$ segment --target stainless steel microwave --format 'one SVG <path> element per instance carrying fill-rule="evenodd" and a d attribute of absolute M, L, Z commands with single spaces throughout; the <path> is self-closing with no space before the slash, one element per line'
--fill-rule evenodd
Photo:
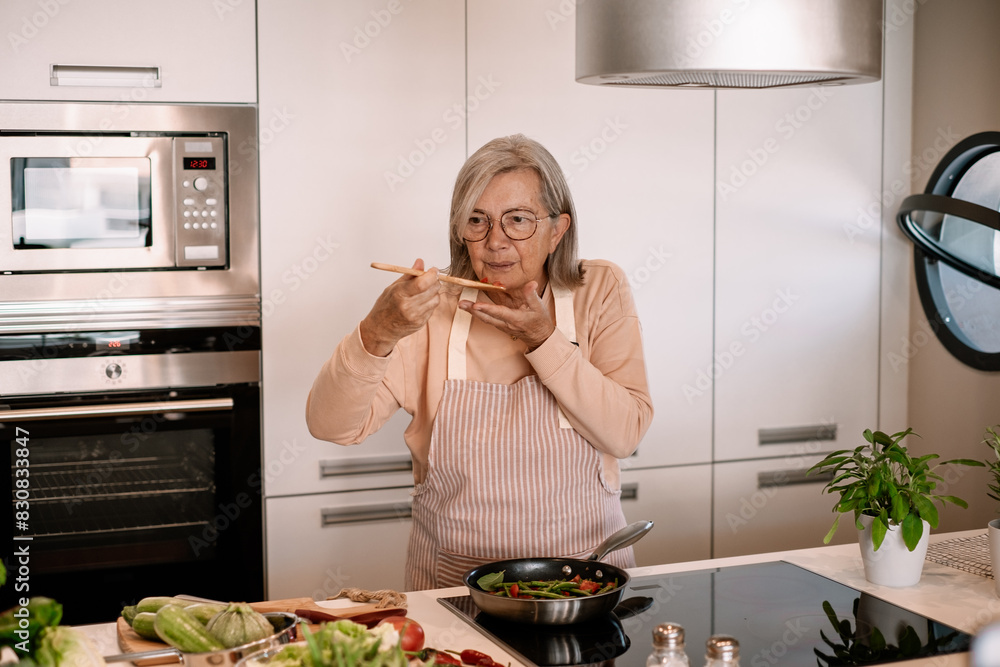
<path fill-rule="evenodd" d="M 6 256 L 2 264 L 5 271 L 29 272 L 124 269 L 216 268 L 228 265 L 228 231 L 225 137 L 218 135 L 102 137 L 84 157 L 79 154 L 80 135 L 48 134 L 32 136 L 6 136 L 0 139 L 0 161 L 10 167 L 10 201 L 3 201 L 3 210 L 10 209 L 10 224 L 3 226 L 0 237 Z"/>
<path fill-rule="evenodd" d="M 259 294 L 259 240 L 257 172 L 257 111 L 246 105 L 178 105 L 30 102 L 3 102 L 0 111 L 0 215 L 0 300 L 90 299 L 106 290 L 111 275 L 125 277 L 115 282 L 124 286 L 115 298 L 184 297 L 207 295 Z M 53 279 L 59 282 L 59 294 L 53 293 Z"/>

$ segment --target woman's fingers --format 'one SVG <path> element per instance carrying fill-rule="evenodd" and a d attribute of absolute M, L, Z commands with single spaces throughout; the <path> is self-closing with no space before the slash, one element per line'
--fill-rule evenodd
<path fill-rule="evenodd" d="M 386 356 L 399 340 L 417 331 L 424 326 L 438 305 L 439 299 L 439 283 L 437 279 L 437 269 L 432 268 L 419 276 L 404 275 L 392 283 L 383 291 L 362 323 L 361 331 L 363 344 L 369 352 L 378 356 Z M 419 259 L 414 262 L 413 268 L 423 271 L 423 261 Z"/>
<path fill-rule="evenodd" d="M 526 285 L 521 293 L 514 292 L 515 299 L 511 307 L 491 303 L 462 301 L 459 306 L 468 311 L 485 323 L 493 326 L 513 338 L 523 340 L 531 350 L 547 340 L 555 328 L 550 315 L 546 310 L 536 291 L 537 283 L 531 282 Z"/>

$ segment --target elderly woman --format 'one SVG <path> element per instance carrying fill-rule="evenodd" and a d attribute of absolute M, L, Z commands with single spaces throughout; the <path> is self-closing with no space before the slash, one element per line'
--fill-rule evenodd
<path fill-rule="evenodd" d="M 460 585 L 463 572 L 488 561 L 519 557 L 581 557 L 626 523 L 621 509 L 619 459 L 631 456 L 652 419 L 639 323 L 627 280 L 618 267 L 606 261 L 576 259 L 576 215 L 569 188 L 554 157 L 538 143 L 517 134 L 489 142 L 468 159 L 458 175 L 451 204 L 451 275 L 504 286 L 505 291 L 442 286 L 437 268 L 396 280 L 382 293 L 367 316 L 338 346 L 314 382 L 307 404 L 307 422 L 314 437 L 345 445 L 363 442 L 401 408 L 413 417 L 403 436 L 414 460 L 413 520 L 406 566 L 406 590 Z M 635 565 L 631 547 L 611 553 L 605 560 L 622 568 Z M 423 261 L 417 258 L 412 267 L 424 271 Z"/>

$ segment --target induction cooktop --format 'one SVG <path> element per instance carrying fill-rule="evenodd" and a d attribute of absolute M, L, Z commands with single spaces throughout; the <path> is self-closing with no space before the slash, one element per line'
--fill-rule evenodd
<path fill-rule="evenodd" d="M 970 635 L 787 562 L 782 561 L 669 574 L 632 577 L 617 611 L 599 620 L 568 626 L 539 626 L 507 622 L 480 611 L 469 595 L 441 598 L 440 602 L 521 660 L 542 667 L 604 663 L 618 667 L 643 667 L 651 649 L 652 630 L 658 624 L 670 621 L 684 626 L 691 665 L 703 664 L 706 640 L 713 634 L 731 634 L 740 644 L 740 664 L 752 667 L 811 666 L 877 664 L 969 651 Z"/>

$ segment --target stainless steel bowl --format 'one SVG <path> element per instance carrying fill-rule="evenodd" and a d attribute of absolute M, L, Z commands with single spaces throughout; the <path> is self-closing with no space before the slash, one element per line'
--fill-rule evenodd
<path fill-rule="evenodd" d="M 298 639 L 298 618 L 294 613 L 280 612 L 268 612 L 263 614 L 275 628 L 275 634 L 260 640 L 232 648 L 215 651 L 195 653 L 187 653 L 171 647 L 156 650 L 132 653 L 127 653 L 104 657 L 105 662 L 132 662 L 160 658 L 175 657 L 179 663 L 193 667 L 209 667 L 232 666 L 242 663 L 247 656 L 266 650 L 275 650 Z"/>

